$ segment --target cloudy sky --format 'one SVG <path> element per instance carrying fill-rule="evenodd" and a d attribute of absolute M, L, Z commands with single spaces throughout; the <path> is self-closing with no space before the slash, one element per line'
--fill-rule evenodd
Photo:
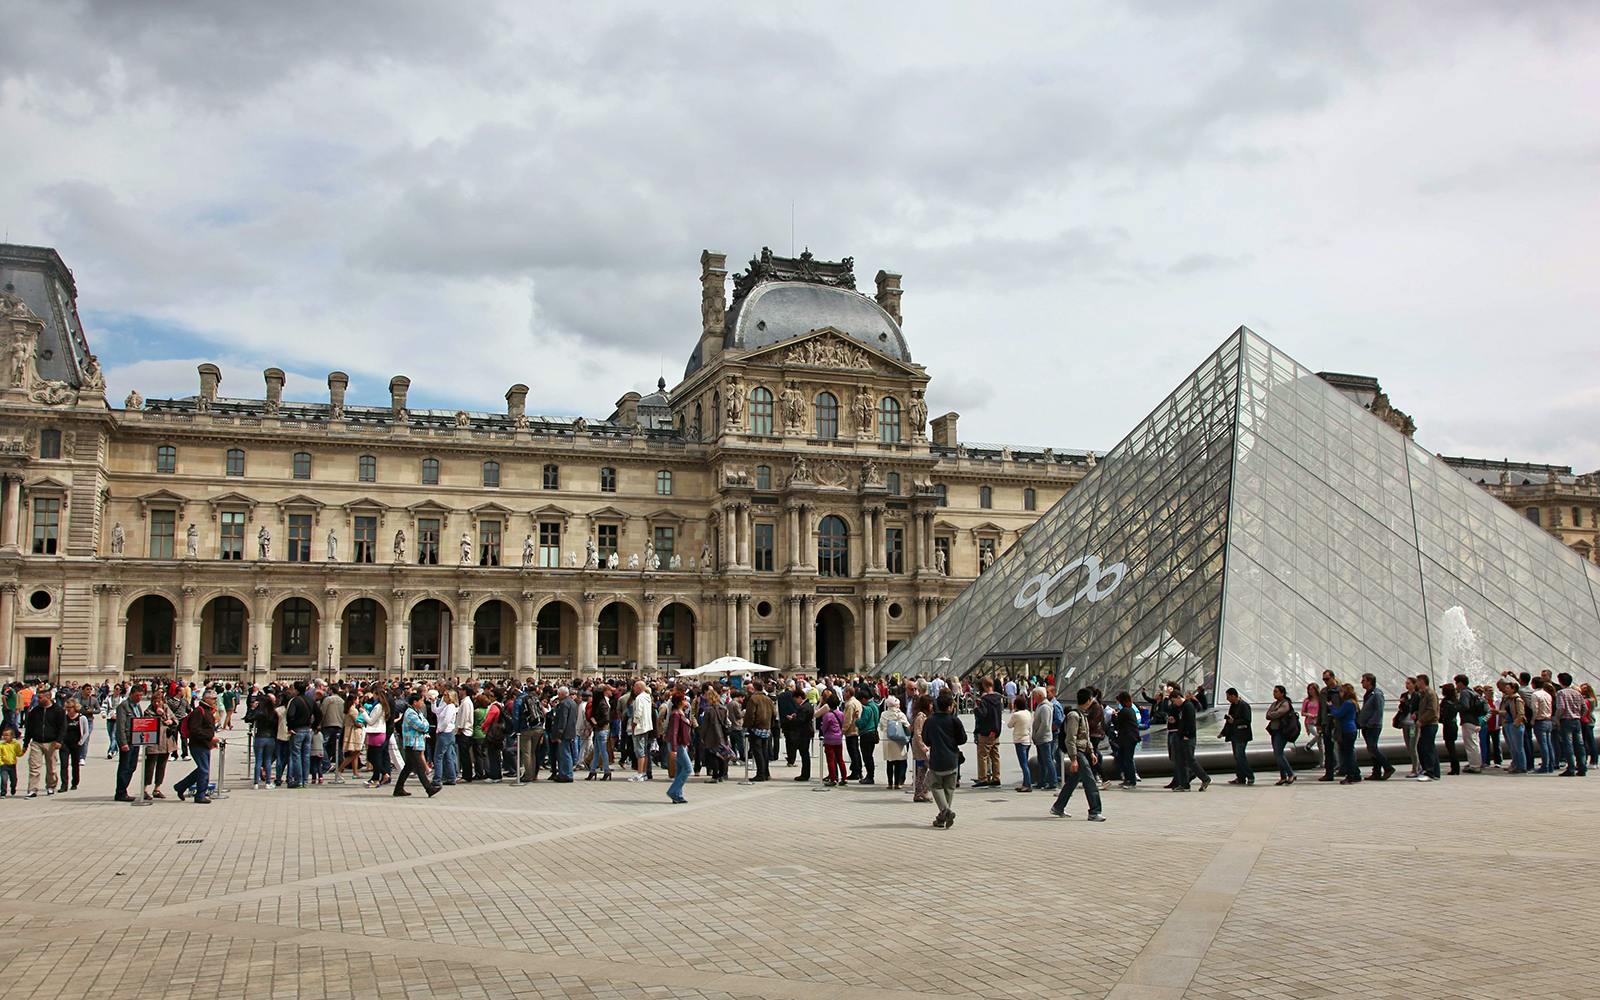
<path fill-rule="evenodd" d="M 329 369 L 349 371 L 353 398 L 384 402 L 390 375 L 411 375 L 413 405 L 499 409 L 512 381 L 531 385 L 530 411 L 605 416 L 622 392 L 678 379 L 699 331 L 698 253 L 710 247 L 741 263 L 764 245 L 855 258 L 864 284 L 879 267 L 904 273 L 906 332 L 915 359 L 930 369 L 932 410 L 959 409 L 965 440 L 1108 448 L 1233 328 L 1246 323 L 1313 368 L 1377 374 L 1433 451 L 1600 466 L 1600 8 L 1592 4 L 1340 4 L 890 5 L 768 14 L 765 5 L 456 5 L 425 3 L 134 4 L 51 1 L 9 13 L 0 40 L 1 227 L 12 242 L 55 245 L 75 272 L 91 343 L 107 364 L 113 394 L 191 395 L 201 360 L 222 365 L 225 395 L 261 395 L 263 367 L 284 367 L 295 398 L 323 399 Z"/>

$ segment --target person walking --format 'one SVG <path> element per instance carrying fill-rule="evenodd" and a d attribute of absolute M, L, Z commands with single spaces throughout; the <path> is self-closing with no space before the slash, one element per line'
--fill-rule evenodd
<path fill-rule="evenodd" d="M 407 707 L 402 717 L 401 734 L 403 765 L 396 779 L 392 796 L 397 797 L 408 797 L 412 794 L 404 789 L 408 777 L 416 775 L 429 798 L 438 793 L 440 784 L 429 781 L 424 754 L 430 726 L 422 711 L 423 694 L 414 690 L 406 696 Z"/>
<path fill-rule="evenodd" d="M 1422 781 L 1439 780 L 1441 776 L 1437 744 L 1440 716 L 1440 706 L 1439 697 L 1432 687 L 1428 674 L 1418 674 L 1414 679 L 1416 688 L 1417 750 L 1420 773 L 1415 780 Z"/>
<path fill-rule="evenodd" d="M 595 691 L 587 709 L 593 748 L 586 780 L 596 780 L 597 773 L 603 776 L 599 780 L 611 781 L 611 765 L 608 748 L 611 725 L 611 706 L 608 686 L 602 684 Z"/>
<path fill-rule="evenodd" d="M 1280 684 L 1273 687 L 1273 702 L 1266 711 L 1267 727 L 1275 760 L 1280 776 L 1275 785 L 1283 786 L 1294 783 L 1297 777 L 1287 758 L 1287 746 L 1300 735 L 1300 720 L 1290 700 L 1285 686 Z"/>
<path fill-rule="evenodd" d="M 1481 773 L 1484 765 L 1483 750 L 1486 740 L 1483 729 L 1488 712 L 1487 703 L 1477 688 L 1471 685 L 1470 680 L 1465 674 L 1457 674 L 1454 679 L 1457 697 L 1460 732 L 1466 759 L 1464 771 L 1469 774 Z"/>
<path fill-rule="evenodd" d="M 934 704 L 934 713 L 923 722 L 921 729 L 922 738 L 928 749 L 931 792 L 938 811 L 932 824 L 935 828 L 947 829 L 953 825 L 956 816 L 953 806 L 953 797 L 960 764 L 960 747 L 968 741 L 965 727 L 953 710 L 955 699 L 949 690 L 943 690 Z"/>
<path fill-rule="evenodd" d="M 1112 715 L 1108 726 L 1111 743 L 1120 776 L 1119 787 L 1131 789 L 1136 788 L 1140 780 L 1137 769 L 1137 751 L 1142 739 L 1139 711 L 1134 706 L 1132 694 L 1126 690 L 1117 694 L 1117 706 Z M 1059 707 L 1060 703 L 1052 699 L 1050 705 Z"/>
<path fill-rule="evenodd" d="M 86 743 L 92 730 L 91 718 L 79 711 L 80 703 L 77 698 L 68 698 L 63 706 L 65 716 L 62 740 L 58 751 L 60 778 L 59 791 L 64 793 L 78 788 Z"/>
<path fill-rule="evenodd" d="M 879 741 L 879 725 L 881 717 L 881 707 L 875 691 L 864 684 L 856 696 L 861 705 L 861 710 L 855 722 L 855 727 L 862 768 L 859 784 L 874 785 L 876 772 L 876 752 Z"/>
<path fill-rule="evenodd" d="M 1554 698 L 1543 677 L 1534 677 L 1531 681 L 1531 694 L 1529 698 L 1532 707 L 1531 716 L 1534 736 L 1540 761 L 1537 773 L 1550 774 L 1556 771 L 1556 761 L 1554 737 Z"/>
<path fill-rule="evenodd" d="M 1093 701 L 1092 692 L 1086 687 L 1077 692 L 1076 705 L 1068 708 L 1063 727 L 1063 742 L 1066 748 L 1066 773 L 1062 787 L 1049 810 L 1052 817 L 1065 818 L 1065 808 L 1075 788 L 1081 783 L 1089 806 L 1088 822 L 1104 822 L 1101 799 L 1090 753 L 1091 746 L 1085 712 Z M 1192 718 L 1195 709 L 1186 699 Z"/>
<path fill-rule="evenodd" d="M 1341 698 L 1339 684 L 1333 670 L 1324 670 L 1322 674 L 1322 687 L 1317 690 L 1317 727 L 1324 765 L 1324 774 L 1316 780 L 1323 782 L 1337 781 L 1338 758 L 1339 724 L 1333 717 L 1332 711 L 1338 704 Z"/>
<path fill-rule="evenodd" d="M 28 759 L 28 785 L 27 798 L 37 798 L 42 773 L 46 797 L 55 794 L 57 781 L 56 764 L 67 723 L 64 709 L 54 703 L 54 694 L 46 684 L 37 694 L 24 715 L 23 744 Z"/>
<path fill-rule="evenodd" d="M 1573 684 L 1571 673 L 1563 672 L 1557 676 L 1558 688 L 1553 699 L 1555 724 L 1559 727 L 1559 747 L 1558 756 L 1564 766 L 1561 777 L 1586 776 L 1588 768 L 1587 754 L 1583 742 L 1583 720 L 1589 710 L 1588 702 Z"/>
<path fill-rule="evenodd" d="M 1031 738 L 1035 757 L 1039 761 L 1040 787 L 1049 790 L 1055 790 L 1059 788 L 1058 755 L 1056 749 L 1055 703 L 1044 687 L 1036 687 L 1032 692 L 1030 698 L 1032 714 Z"/>
<path fill-rule="evenodd" d="M 179 801 L 184 801 L 188 791 L 194 790 L 194 804 L 209 804 L 211 750 L 216 746 L 217 705 L 215 692 L 207 691 L 200 702 L 187 713 L 183 724 L 190 754 L 194 766 L 191 772 L 173 785 Z"/>
<path fill-rule="evenodd" d="M 165 690 L 158 686 L 153 689 L 148 714 L 157 718 L 156 742 L 146 747 L 143 765 L 142 798 L 147 799 L 165 799 L 162 789 L 169 762 L 181 746 L 181 721 L 176 716 Z"/>
<path fill-rule="evenodd" d="M 828 774 L 823 785 L 830 787 L 843 783 L 846 779 L 843 748 L 845 743 L 843 731 L 844 715 L 834 694 L 830 691 L 822 701 L 822 711 L 817 715 L 816 726 L 824 751 Z"/>
<path fill-rule="evenodd" d="M 1248 745 L 1253 739 L 1251 705 L 1240 696 L 1235 688 L 1228 688 L 1224 694 L 1229 706 L 1220 737 L 1231 745 L 1236 776 L 1227 783 L 1235 785 L 1254 785 L 1255 775 L 1248 761 Z"/>
<path fill-rule="evenodd" d="M 547 736 L 545 728 L 546 705 L 538 690 L 530 685 L 517 702 L 516 710 L 519 717 L 521 730 L 518 735 L 518 753 L 521 769 L 518 781 L 525 783 L 536 781 L 543 757 Z"/>
<path fill-rule="evenodd" d="M 1402 730 L 1410 764 L 1410 770 L 1406 779 L 1415 779 L 1421 772 L 1417 746 L 1417 736 L 1416 713 L 1418 701 L 1416 682 L 1414 678 L 1406 677 L 1404 683 L 1404 689 L 1398 701 L 1393 725 Z"/>
<path fill-rule="evenodd" d="M 859 732 L 857 726 L 862 710 L 862 704 L 858 697 L 857 689 L 852 685 L 848 690 L 841 708 L 845 751 L 849 760 L 849 771 L 843 780 L 850 781 L 858 781 L 862 776 L 862 763 L 860 749 Z"/>
<path fill-rule="evenodd" d="M 1371 780 L 1382 781 L 1388 780 L 1396 771 L 1380 747 L 1385 711 L 1385 696 L 1371 672 L 1361 675 L 1360 682 L 1362 687 L 1361 706 L 1357 714 L 1357 726 L 1371 758 L 1372 764 Z"/>
<path fill-rule="evenodd" d="M 323 747 L 324 769 L 330 761 L 335 768 L 334 782 L 339 782 L 337 768 L 342 756 L 345 719 L 345 699 L 337 689 L 330 689 L 323 696 L 316 706 L 320 720 L 320 734 Z M 231 710 L 224 702 L 224 720 L 231 720 Z"/>
<path fill-rule="evenodd" d="M 665 736 L 666 748 L 675 760 L 674 777 L 667 791 L 670 802 L 681 805 L 687 801 L 683 793 L 690 769 L 689 747 L 694 738 L 693 728 L 685 714 L 685 696 L 681 693 L 674 693 L 671 698 Z"/>
<path fill-rule="evenodd" d="M 1173 698 L 1177 702 L 1180 763 L 1182 767 L 1182 776 L 1176 790 L 1188 791 L 1193 780 L 1198 778 L 1200 782 L 1199 791 L 1205 791 L 1212 781 L 1196 758 L 1197 734 L 1197 707 L 1192 698 L 1186 696 L 1181 689 L 1176 689 Z"/>

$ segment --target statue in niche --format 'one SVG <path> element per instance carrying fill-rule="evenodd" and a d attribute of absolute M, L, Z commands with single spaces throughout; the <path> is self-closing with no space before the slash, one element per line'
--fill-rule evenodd
<path fill-rule="evenodd" d="M 619 555 L 615 550 L 608 554 L 606 561 L 606 567 L 610 570 L 617 570 L 620 565 L 620 560 Z"/>
<path fill-rule="evenodd" d="M 876 462 L 869 458 L 863 465 L 862 482 L 864 486 L 882 486 L 884 482 L 883 476 Z"/>
<path fill-rule="evenodd" d="M 790 432 L 799 432 L 804 430 L 806 419 L 806 408 L 805 401 L 796 382 L 789 380 L 780 397 L 785 429 Z"/>
<path fill-rule="evenodd" d="M 335 529 L 330 528 L 327 534 L 326 545 L 326 561 L 331 562 L 338 562 L 338 539 Z"/>
<path fill-rule="evenodd" d="M 400 563 L 405 561 L 405 546 L 406 538 L 403 529 L 398 529 L 395 534 L 393 544 L 393 558 L 396 563 Z"/>
<path fill-rule="evenodd" d="M 627 566 L 628 570 L 638 570 L 640 566 L 640 555 L 636 552 L 630 555 Z"/>
<path fill-rule="evenodd" d="M 875 399 L 869 387 L 862 385 L 857 388 L 854 406 L 854 411 L 858 434 L 867 436 L 871 431 Z"/>
<path fill-rule="evenodd" d="M 526 535 L 522 549 L 522 566 L 527 567 L 531 566 L 533 562 L 535 553 L 535 543 L 533 534 L 531 532 Z"/>
<path fill-rule="evenodd" d="M 577 556 L 575 552 L 568 552 L 566 558 L 566 564 L 568 568 L 577 568 Z"/>
<path fill-rule="evenodd" d="M 461 565 L 467 565 L 471 562 L 472 552 L 472 545 L 469 533 L 463 532 L 460 541 L 460 561 Z"/>
<path fill-rule="evenodd" d="M 981 571 L 987 571 L 994 563 L 996 557 L 993 548 L 985 548 L 980 557 Z"/>
<path fill-rule="evenodd" d="M 813 474 L 805 455 L 800 455 L 794 461 L 790 476 L 790 483 L 809 483 L 813 481 Z"/>
<path fill-rule="evenodd" d="M 645 553 L 645 566 L 651 571 L 656 571 L 659 567 L 659 560 L 656 549 L 652 541 L 647 542 Z"/>
<path fill-rule="evenodd" d="M 937 547 L 935 549 L 935 569 L 938 574 L 943 575 L 947 575 L 947 559 L 944 549 Z"/>
<path fill-rule="evenodd" d="M 674 552 L 669 561 L 668 568 L 671 570 L 680 570 L 682 567 L 682 563 L 681 556 Z"/>
<path fill-rule="evenodd" d="M 263 525 L 258 532 L 258 546 L 259 558 L 264 561 L 270 560 L 271 534 L 267 526 Z"/>
<path fill-rule="evenodd" d="M 703 569 L 708 572 L 713 569 L 713 558 L 708 542 L 703 541 L 700 556 L 700 564 Z"/>
<path fill-rule="evenodd" d="M 198 550 L 198 530 L 196 524 L 190 523 L 186 529 L 186 556 L 191 559 L 197 558 Z"/>
<path fill-rule="evenodd" d="M 928 407 L 924 397 L 924 393 L 920 390 L 914 390 L 912 396 L 909 408 L 909 413 L 913 438 L 920 438 L 924 436 L 928 411 Z"/>
<path fill-rule="evenodd" d="M 113 527 L 111 534 L 111 552 L 113 556 L 119 557 L 123 555 L 125 543 L 125 533 L 123 527 L 120 522 L 116 522 Z"/>
<path fill-rule="evenodd" d="M 744 410 L 744 392 L 742 381 L 735 375 L 728 375 L 725 381 L 724 402 L 725 414 L 730 429 L 737 429 L 741 426 Z"/>
<path fill-rule="evenodd" d="M 599 565 L 598 553 L 594 539 L 590 536 L 586 541 L 585 569 L 597 569 Z"/>

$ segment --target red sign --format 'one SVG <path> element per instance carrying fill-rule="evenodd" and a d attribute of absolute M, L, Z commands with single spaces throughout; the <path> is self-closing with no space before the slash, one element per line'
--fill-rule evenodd
<path fill-rule="evenodd" d="M 159 718 L 152 716 L 136 717 L 130 720 L 131 736 L 129 746 L 156 746 L 159 741 Z"/>

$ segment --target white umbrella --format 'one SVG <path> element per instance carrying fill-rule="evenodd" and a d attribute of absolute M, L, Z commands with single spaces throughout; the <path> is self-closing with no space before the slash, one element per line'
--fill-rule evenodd
<path fill-rule="evenodd" d="M 770 672 L 775 672 L 776 668 L 759 664 L 738 656 L 723 656 L 700 667 L 680 671 L 680 675 L 737 675 Z"/>

